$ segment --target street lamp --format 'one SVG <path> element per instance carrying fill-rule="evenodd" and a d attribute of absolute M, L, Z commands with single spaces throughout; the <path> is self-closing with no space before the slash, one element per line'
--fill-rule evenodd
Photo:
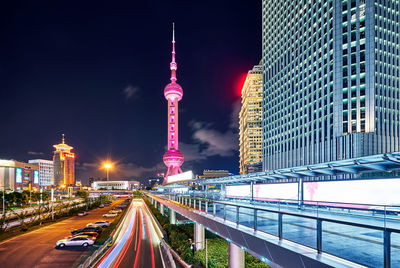
<path fill-rule="evenodd" d="M 108 162 L 104 164 L 104 168 L 106 169 L 106 173 L 107 181 L 109 181 L 109 170 L 112 168 L 112 164 Z"/>

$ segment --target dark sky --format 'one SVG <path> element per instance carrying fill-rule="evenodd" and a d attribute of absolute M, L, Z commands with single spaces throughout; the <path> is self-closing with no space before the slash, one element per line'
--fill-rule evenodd
<path fill-rule="evenodd" d="M 77 178 L 85 181 L 90 176 L 104 176 L 104 171 L 100 169 L 101 161 L 109 157 L 117 164 L 111 175 L 111 179 L 130 179 L 143 178 L 166 169 L 161 160 L 166 146 L 167 110 L 163 90 L 169 81 L 170 73 L 172 22 L 175 22 L 178 83 L 183 87 L 184 95 L 179 107 L 179 120 L 180 150 L 186 155 L 183 170 L 193 169 L 198 175 L 204 169 L 227 169 L 233 173 L 238 173 L 238 160 L 237 115 L 243 76 L 261 59 L 261 2 L 257 0 L 249 1 L 159 1 L 3 1 L 0 7 L 0 113 L 1 117 L 0 138 L 0 158 L 24 161 L 37 158 L 52 159 L 52 145 L 60 142 L 62 133 L 66 134 L 66 141 L 77 155 Z"/>

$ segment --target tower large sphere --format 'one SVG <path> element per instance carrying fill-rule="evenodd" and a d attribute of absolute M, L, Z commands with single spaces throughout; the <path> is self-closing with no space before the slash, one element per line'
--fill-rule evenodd
<path fill-rule="evenodd" d="M 183 155 L 179 150 L 171 149 L 166 152 L 165 152 L 163 156 L 163 160 L 166 166 L 179 167 L 183 164 L 184 160 L 184 156 Z"/>
<path fill-rule="evenodd" d="M 177 83 L 175 82 L 171 82 L 165 87 L 164 91 L 164 95 L 167 100 L 172 100 L 176 99 L 179 101 L 182 99 L 183 95 L 183 90 L 181 86 Z"/>

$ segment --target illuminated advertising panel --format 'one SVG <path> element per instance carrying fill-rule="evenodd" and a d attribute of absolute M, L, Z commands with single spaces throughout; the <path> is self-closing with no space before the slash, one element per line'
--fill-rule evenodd
<path fill-rule="evenodd" d="M 304 200 L 333 202 L 348 203 L 365 204 L 388 205 L 400 205 L 400 179 L 380 179 L 376 180 L 363 180 L 341 181 L 317 182 L 304 182 Z"/>
<path fill-rule="evenodd" d="M 22 183 L 22 169 L 20 168 L 16 168 L 16 183 Z"/>
<path fill-rule="evenodd" d="M 281 183 L 277 184 L 258 184 L 254 185 L 254 198 L 260 200 L 264 200 L 285 199 L 292 199 L 297 200 L 298 192 L 298 184 L 296 183 Z"/>
<path fill-rule="evenodd" d="M 292 199 L 297 200 L 297 196 L 298 184 L 296 183 L 285 183 L 281 184 L 257 184 L 253 186 L 253 198 L 257 200 L 269 200 L 288 199 Z M 233 198 L 251 198 L 250 185 L 240 185 L 236 186 L 226 186 L 226 197 Z"/>
<path fill-rule="evenodd" d="M 34 173 L 34 184 L 39 184 L 39 171 L 35 170 Z"/>
<path fill-rule="evenodd" d="M 194 176 L 192 171 L 188 171 L 176 175 L 168 176 L 168 184 L 179 182 L 193 180 Z"/>
<path fill-rule="evenodd" d="M 250 185 L 238 185 L 236 186 L 226 186 L 226 189 L 225 196 L 231 198 L 241 198 L 246 197 L 251 198 Z"/>

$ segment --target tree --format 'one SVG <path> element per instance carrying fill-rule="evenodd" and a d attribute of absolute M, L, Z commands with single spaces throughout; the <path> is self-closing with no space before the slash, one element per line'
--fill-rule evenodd
<path fill-rule="evenodd" d="M 89 192 L 85 190 L 78 190 L 75 195 L 76 196 L 80 197 L 86 200 L 87 200 L 89 196 Z"/>

